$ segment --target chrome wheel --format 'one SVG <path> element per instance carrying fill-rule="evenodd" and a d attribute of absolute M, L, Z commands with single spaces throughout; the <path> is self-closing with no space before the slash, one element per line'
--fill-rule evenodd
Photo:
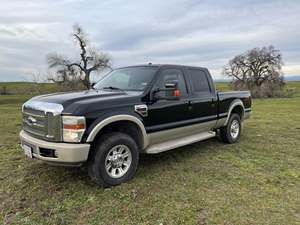
<path fill-rule="evenodd" d="M 113 178 L 119 178 L 126 174 L 132 162 L 132 155 L 130 149 L 125 145 L 117 145 L 115 146 L 109 150 L 105 160 L 105 168 L 108 175 Z"/>
<path fill-rule="evenodd" d="M 230 133 L 232 138 L 235 139 L 238 137 L 240 130 L 240 125 L 238 121 L 239 120 L 233 120 L 230 127 Z"/>

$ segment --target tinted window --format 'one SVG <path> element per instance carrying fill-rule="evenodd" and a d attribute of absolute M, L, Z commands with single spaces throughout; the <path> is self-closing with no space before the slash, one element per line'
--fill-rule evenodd
<path fill-rule="evenodd" d="M 201 93 L 210 93 L 209 83 L 208 82 L 205 72 L 201 70 L 195 69 L 189 69 L 189 72 L 191 77 L 192 87 L 194 92 Z"/>
<path fill-rule="evenodd" d="M 187 94 L 187 90 L 185 81 L 184 76 L 181 70 L 177 69 L 165 69 L 160 73 L 160 77 L 156 86 L 157 87 L 164 90 L 166 81 L 170 81 L 174 80 L 178 81 L 178 88 L 180 91 L 182 96 L 186 96 Z M 158 94 L 161 95 L 166 95 L 167 92 L 162 92 Z"/>

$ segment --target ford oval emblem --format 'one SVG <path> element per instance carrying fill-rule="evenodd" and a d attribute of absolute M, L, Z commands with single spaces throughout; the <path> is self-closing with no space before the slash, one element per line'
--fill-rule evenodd
<path fill-rule="evenodd" d="M 30 115 L 27 119 L 29 125 L 32 125 L 36 123 L 38 121 L 36 119 L 31 116 Z"/>

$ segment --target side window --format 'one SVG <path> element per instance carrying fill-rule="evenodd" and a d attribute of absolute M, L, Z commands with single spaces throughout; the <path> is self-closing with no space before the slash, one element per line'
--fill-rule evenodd
<path fill-rule="evenodd" d="M 157 87 L 164 90 L 166 81 L 175 80 L 179 81 L 178 82 L 178 89 L 180 90 L 181 94 L 181 96 L 187 96 L 187 89 L 185 81 L 184 76 L 181 70 L 177 69 L 165 69 L 160 73 L 160 77 L 155 87 Z M 162 96 L 166 94 L 165 92 L 162 92 L 158 94 Z"/>
<path fill-rule="evenodd" d="M 189 73 L 191 78 L 192 88 L 194 93 L 195 92 L 201 94 L 209 94 L 211 93 L 207 77 L 204 71 L 203 71 L 196 69 L 189 69 Z"/>

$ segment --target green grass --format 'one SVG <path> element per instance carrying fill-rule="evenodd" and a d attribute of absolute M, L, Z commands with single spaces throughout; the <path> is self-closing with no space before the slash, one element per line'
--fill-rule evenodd
<path fill-rule="evenodd" d="M 295 91 L 295 95 L 294 93 L 293 97 L 300 97 L 300 81 L 289 81 L 291 82 L 287 82 L 287 84 L 285 88 L 287 89 L 290 88 L 294 90 Z"/>
<path fill-rule="evenodd" d="M 37 161 L 26 160 L 18 144 L 18 134 L 21 124 L 20 106 L 27 96 L 0 96 L 0 224 L 60 224 L 101 224 L 105 225 L 134 224 L 214 224 L 293 225 L 300 224 L 300 81 L 287 84 L 298 89 L 294 98 L 262 99 L 254 99 L 252 118 L 245 122 L 241 141 L 233 145 L 222 144 L 217 138 L 198 143 L 160 154 L 142 156 L 136 176 L 129 182 L 110 189 L 104 189 L 91 182 L 87 176 L 85 168 L 73 168 L 53 167 Z"/>
<path fill-rule="evenodd" d="M 30 82 L 0 82 L 0 92 L 1 94 L 4 92 L 8 94 L 18 95 L 23 94 L 39 94 L 53 92 L 58 92 L 56 91 L 62 90 L 61 89 L 58 84 L 50 83 L 38 83 L 38 84 Z"/>
<path fill-rule="evenodd" d="M 231 90 L 230 83 L 228 82 L 220 82 L 216 83 L 216 89 L 220 91 L 226 91 Z"/>

